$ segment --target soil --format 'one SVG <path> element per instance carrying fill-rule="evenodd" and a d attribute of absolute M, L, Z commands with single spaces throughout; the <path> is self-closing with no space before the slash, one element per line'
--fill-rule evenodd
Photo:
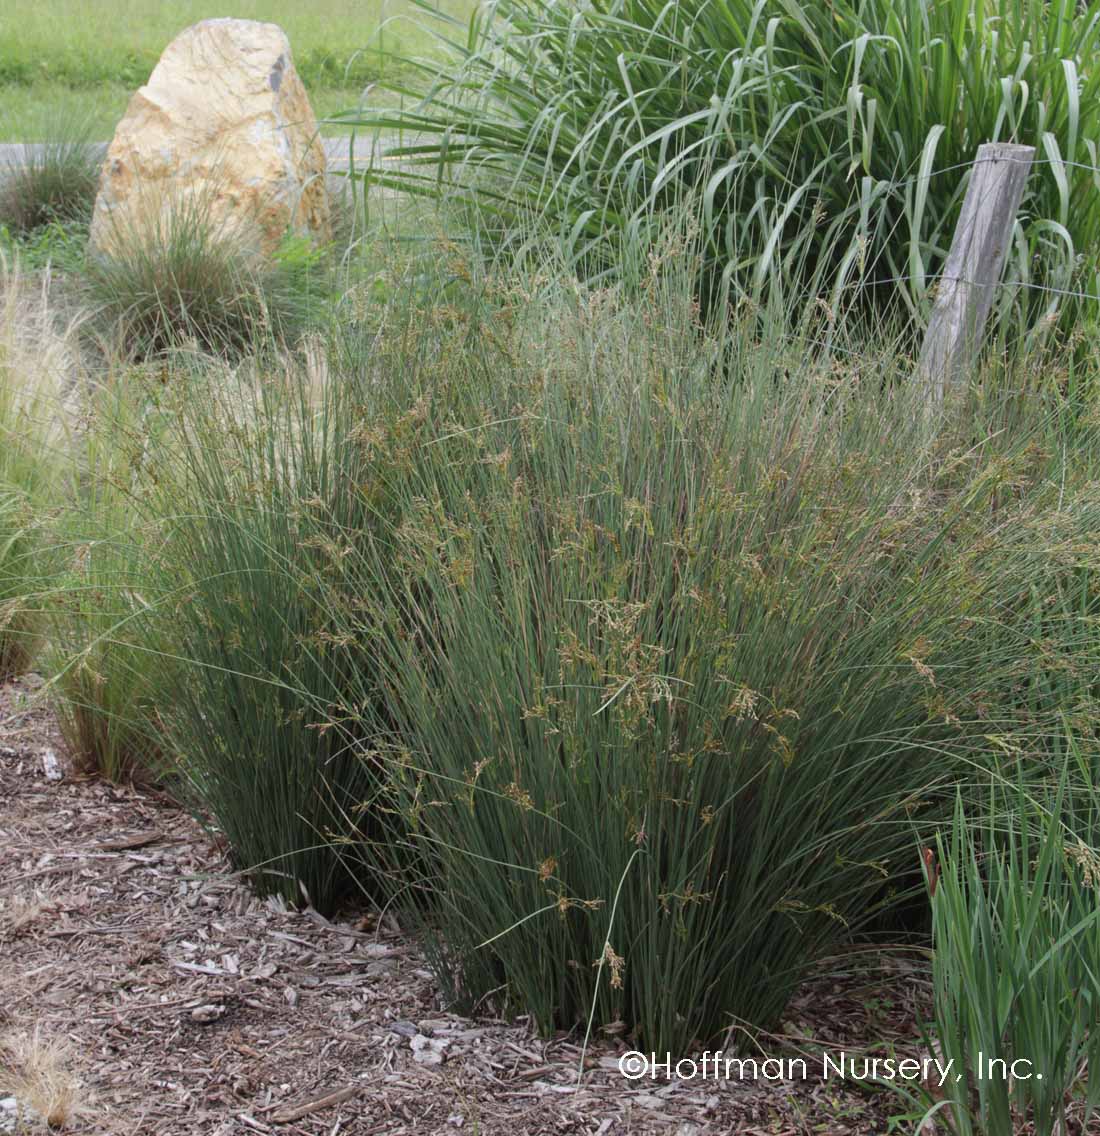
<path fill-rule="evenodd" d="M 820 1047 L 856 1049 L 871 1040 L 918 1052 L 913 1034 L 924 991 L 921 966 L 898 952 L 854 954 L 805 987 L 791 1007 L 782 1038 L 767 1039 L 768 1053 L 809 1054 L 807 1080 L 626 1080 L 617 1065 L 629 1042 L 602 1031 L 588 1047 L 580 1083 L 581 1038 L 575 1034 L 541 1039 L 525 1020 L 466 1019 L 448 1011 L 416 946 L 394 924 L 357 911 L 334 920 L 257 897 L 232 871 L 217 840 L 164 796 L 73 773 L 37 680 L 32 677 L 0 688 L 0 1036 L 46 1038 L 64 1045 L 75 1105 L 68 1111 L 68 1131 L 115 1135 L 244 1136 L 249 1133 L 524 1136 L 565 1133 L 592 1136 L 885 1133 L 898 1098 L 820 1075 Z M 0 1069 L 0 1098 L 14 1092 Z"/>

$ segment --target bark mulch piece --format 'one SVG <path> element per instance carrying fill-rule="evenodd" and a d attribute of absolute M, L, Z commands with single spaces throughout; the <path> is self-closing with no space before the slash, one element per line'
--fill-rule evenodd
<path fill-rule="evenodd" d="M 116 1136 L 144 1133 L 185 1136 L 429 1134 L 639 1136 L 644 1134 L 782 1136 L 816 1133 L 883 1134 L 896 1103 L 884 1095 L 821 1079 L 812 1060 L 806 1082 L 626 1080 L 617 1061 L 631 1046 L 603 1033 L 589 1046 L 583 1082 L 577 1085 L 580 1038 L 538 1039 L 525 1021 L 469 1020 L 448 1012 L 416 946 L 387 924 L 367 933 L 356 920 L 333 921 L 254 896 L 232 873 L 217 846 L 192 818 L 155 794 L 75 775 L 65 763 L 62 741 L 32 677 L 0 688 L 0 1033 L 36 1030 L 69 1043 L 83 1109 L 71 1130 Z M 794 1002 L 781 1044 L 794 1055 L 814 1036 L 834 1048 L 899 1037 L 911 1054 L 921 986 L 915 968 L 889 957 L 853 958 L 849 974 L 812 983 Z"/>

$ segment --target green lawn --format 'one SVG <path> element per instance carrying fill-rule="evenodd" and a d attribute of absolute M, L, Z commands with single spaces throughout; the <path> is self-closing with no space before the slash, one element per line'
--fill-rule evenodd
<path fill-rule="evenodd" d="M 435 48 L 430 17 L 409 0 L 236 0 L 232 7 L 209 0 L 15 0 L 0 2 L 0 141 L 31 141 L 49 138 L 52 122 L 87 120 L 94 138 L 109 139 L 132 91 L 145 81 L 167 43 L 182 29 L 202 19 L 228 14 L 280 23 L 289 36 L 297 64 L 319 117 L 356 104 L 366 86 L 394 64 L 387 53 L 428 54 Z M 444 13 L 463 17 L 472 7 L 471 0 L 435 0 L 433 6 Z"/>

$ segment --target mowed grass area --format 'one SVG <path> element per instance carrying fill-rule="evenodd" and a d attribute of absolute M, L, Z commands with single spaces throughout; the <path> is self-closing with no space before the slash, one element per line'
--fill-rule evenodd
<path fill-rule="evenodd" d="M 436 48 L 430 16 L 408 0 L 240 0 L 229 6 L 214 0 L 114 0 L 108 5 L 99 0 L 9 0 L 0 7 L 0 141 L 47 141 L 59 121 L 86 120 L 93 138 L 109 139 L 133 91 L 145 82 L 165 46 L 184 28 L 202 19 L 229 15 L 278 23 L 289 35 L 296 62 L 319 117 L 356 105 L 371 82 L 393 71 L 388 53 L 429 54 Z M 465 16 L 472 8 L 471 0 L 437 0 L 433 6 L 445 14 Z"/>

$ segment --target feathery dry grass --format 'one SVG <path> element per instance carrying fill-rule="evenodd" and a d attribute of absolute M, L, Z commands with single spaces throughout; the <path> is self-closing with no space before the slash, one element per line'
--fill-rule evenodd
<path fill-rule="evenodd" d="M 27 1130 L 46 1128 L 63 1129 L 71 1127 L 84 1112 L 80 1082 L 74 1071 L 71 1049 L 64 1041 L 48 1036 L 38 1027 L 31 1031 L 10 1034 L 0 1041 L 0 1087 L 15 1097 L 21 1107 L 20 1121 Z"/>

